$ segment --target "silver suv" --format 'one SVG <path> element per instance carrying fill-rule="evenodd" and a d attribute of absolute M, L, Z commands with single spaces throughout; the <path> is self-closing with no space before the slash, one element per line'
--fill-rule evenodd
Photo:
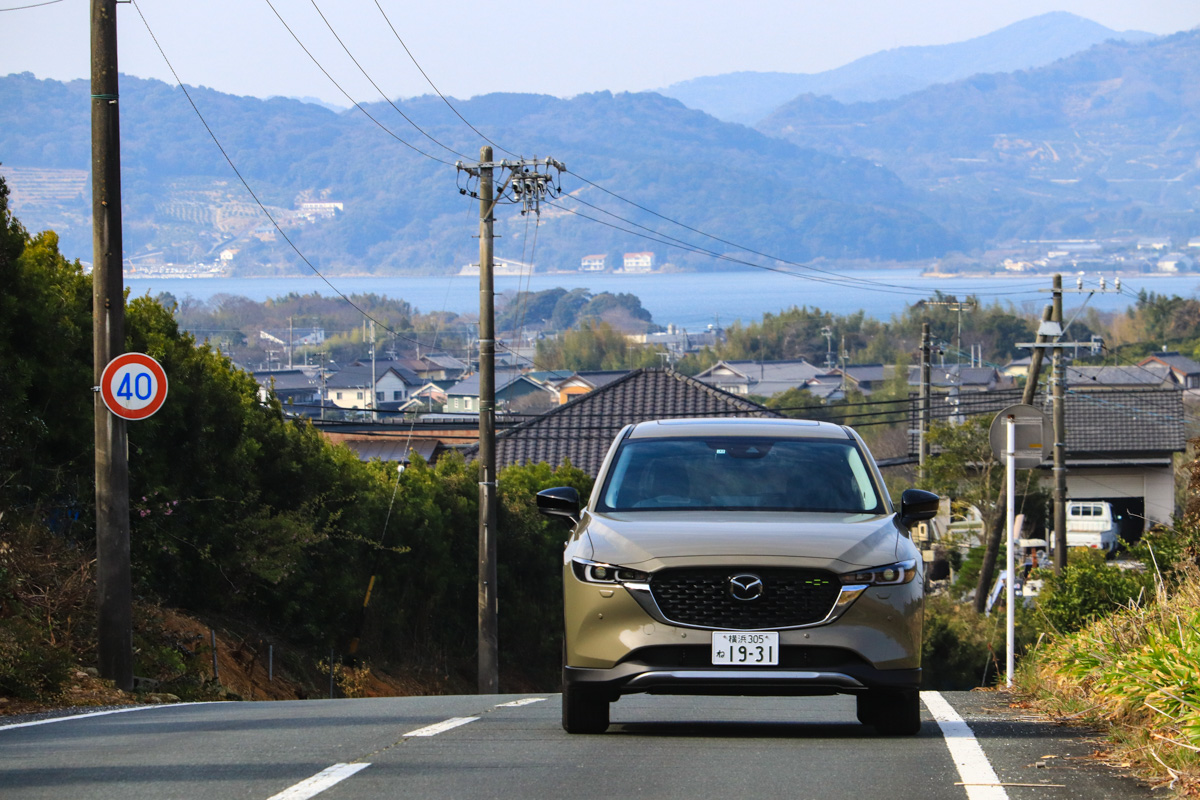
<path fill-rule="evenodd" d="M 861 438 L 850 428 L 822 422 L 777 419 L 741 418 L 652 421 L 624 427 L 610 448 L 586 506 L 572 487 L 548 489 L 537 495 L 542 513 L 570 518 L 574 526 L 564 552 L 564 602 L 563 727 L 570 733 L 598 733 L 608 728 L 610 703 L 632 693 L 714 695 L 857 695 L 857 719 L 885 734 L 914 735 L 920 728 L 919 688 L 923 605 L 923 562 L 906 526 L 936 514 L 938 496 L 918 490 L 906 490 L 896 514 L 878 470 Z"/>

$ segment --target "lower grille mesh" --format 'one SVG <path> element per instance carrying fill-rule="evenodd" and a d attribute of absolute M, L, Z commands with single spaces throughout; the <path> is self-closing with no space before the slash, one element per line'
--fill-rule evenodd
<path fill-rule="evenodd" d="M 825 570 L 784 568 L 678 568 L 663 570 L 653 575 L 650 582 L 651 593 L 667 620 L 683 624 L 705 627 L 735 629 L 762 629 L 792 627 L 820 622 L 830 613 L 840 592 L 840 583 L 836 575 Z M 730 578 L 740 575 L 753 575 L 761 579 L 764 588 L 760 597 L 745 601 L 737 599 L 730 593 Z"/>

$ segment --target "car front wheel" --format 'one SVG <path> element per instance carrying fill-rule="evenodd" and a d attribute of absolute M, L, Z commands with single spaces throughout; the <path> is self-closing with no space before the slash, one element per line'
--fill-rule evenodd
<path fill-rule="evenodd" d="M 919 693 L 915 690 L 895 690 L 875 689 L 857 696 L 857 716 L 861 723 L 874 726 L 880 734 L 890 736 L 901 736 L 916 735 L 920 730 L 921 726 Z"/>
<path fill-rule="evenodd" d="M 608 728 L 610 720 L 609 711 L 610 704 L 606 696 L 598 692 L 592 687 L 573 685 L 564 685 L 562 695 L 562 726 L 566 732 L 574 734 L 587 734 L 602 733 Z"/>

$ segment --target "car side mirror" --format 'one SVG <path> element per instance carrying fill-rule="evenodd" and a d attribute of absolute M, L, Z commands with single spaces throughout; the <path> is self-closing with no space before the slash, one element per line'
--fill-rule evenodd
<path fill-rule="evenodd" d="M 902 493 L 900 514 L 902 522 L 907 525 L 917 522 L 931 519 L 937 515 L 940 499 L 937 494 L 919 489 L 907 489 Z"/>
<path fill-rule="evenodd" d="M 578 491 L 573 487 L 554 487 L 537 492 L 536 499 L 538 509 L 542 514 L 564 518 L 573 523 L 578 522 L 580 507 L 580 499 Z"/>

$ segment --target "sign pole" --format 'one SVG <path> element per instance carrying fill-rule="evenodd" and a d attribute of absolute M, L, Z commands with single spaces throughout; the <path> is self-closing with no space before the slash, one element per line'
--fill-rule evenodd
<path fill-rule="evenodd" d="M 1006 461 L 1006 526 L 1007 534 L 1006 627 L 1006 687 L 1011 688 L 1013 684 L 1015 631 L 1015 542 L 1016 538 L 1014 529 L 1015 513 L 1016 423 L 1014 415 L 1009 414 L 1006 420 L 1007 438 Z"/>

